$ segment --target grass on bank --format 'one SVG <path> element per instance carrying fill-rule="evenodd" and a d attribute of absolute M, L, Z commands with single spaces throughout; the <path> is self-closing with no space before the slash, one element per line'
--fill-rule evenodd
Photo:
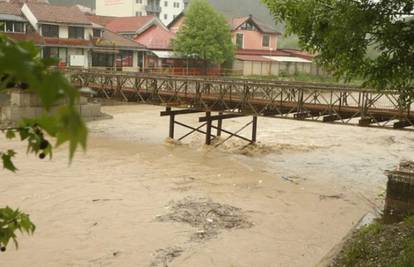
<path fill-rule="evenodd" d="M 414 216 L 411 216 L 401 223 L 388 225 L 378 222 L 362 228 L 353 235 L 351 239 L 347 241 L 339 254 L 330 266 L 335 267 L 414 267 Z"/>

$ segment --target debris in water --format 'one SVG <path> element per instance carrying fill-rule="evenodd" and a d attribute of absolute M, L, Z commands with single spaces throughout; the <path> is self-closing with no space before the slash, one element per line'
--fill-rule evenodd
<path fill-rule="evenodd" d="M 121 201 L 124 199 L 93 199 L 92 202 L 98 202 L 103 201 L 101 202 L 116 201 Z"/>
<path fill-rule="evenodd" d="M 184 200 L 176 202 L 169 203 L 169 207 L 170 213 L 163 216 L 157 217 L 157 220 L 164 222 L 170 221 L 188 224 L 195 228 L 200 229 L 192 236 L 191 240 L 196 241 L 204 241 L 215 237 L 221 230 L 240 229 L 244 229 L 252 227 L 254 225 L 248 219 L 245 213 L 239 208 L 224 204 L 217 203 L 207 199 L 200 199 L 194 200 L 186 197 Z"/>
<path fill-rule="evenodd" d="M 341 199 L 343 198 L 343 194 L 340 194 L 336 195 L 320 195 L 319 198 L 320 200 L 333 199 Z"/>
<path fill-rule="evenodd" d="M 289 152 L 311 152 L 316 150 L 325 148 L 325 147 L 313 145 L 289 144 L 278 144 L 280 143 L 272 144 L 264 144 L 260 143 L 252 144 L 240 148 L 240 143 L 235 141 L 231 142 L 227 142 L 220 148 L 223 150 L 228 151 L 232 153 L 239 154 L 252 157 L 257 156 L 262 156 L 270 154 L 279 154 Z"/>
<path fill-rule="evenodd" d="M 281 176 L 281 178 L 285 180 L 295 184 L 297 185 L 299 184 L 298 180 L 300 180 L 301 178 L 297 176 Z M 304 179 L 302 179 L 302 180 L 306 180 Z"/>
<path fill-rule="evenodd" d="M 164 249 L 160 249 L 156 251 L 156 255 L 150 266 L 151 267 L 166 267 L 170 266 L 168 264 L 172 262 L 177 257 L 181 256 L 184 251 L 182 248 L 178 247 L 171 247 Z"/>

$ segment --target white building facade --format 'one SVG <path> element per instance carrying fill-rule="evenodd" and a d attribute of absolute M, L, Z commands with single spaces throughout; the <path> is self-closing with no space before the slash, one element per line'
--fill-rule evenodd
<path fill-rule="evenodd" d="M 170 23 L 178 14 L 182 12 L 187 5 L 189 1 L 187 0 L 96 0 L 96 15 L 105 16 L 115 16 L 119 17 L 138 16 L 143 16 L 152 15 L 157 17 L 166 25 Z"/>

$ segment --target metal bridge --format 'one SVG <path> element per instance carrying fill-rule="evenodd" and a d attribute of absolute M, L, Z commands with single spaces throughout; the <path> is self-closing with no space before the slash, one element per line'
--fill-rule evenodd
<path fill-rule="evenodd" d="M 126 101 L 136 101 L 167 106 L 166 112 L 162 112 L 161 116 L 170 116 L 170 137 L 174 138 L 175 115 L 202 112 L 206 112 L 206 116 L 199 119 L 204 124 L 198 128 L 193 128 L 186 125 L 180 125 L 191 129 L 194 132 L 201 132 L 206 134 L 206 143 L 210 145 L 212 137 L 211 128 L 217 129 L 217 137 L 222 133 L 222 120 L 242 116 L 253 115 L 253 130 L 251 139 L 245 139 L 251 142 L 256 142 L 257 116 L 261 116 L 328 123 L 395 129 L 414 130 L 414 122 L 413 103 L 402 103 L 399 92 L 389 91 L 377 91 L 355 87 L 312 83 L 241 79 L 217 77 L 194 77 L 151 75 L 132 73 L 93 71 L 73 71 L 68 73 L 73 84 L 79 87 L 87 87 L 94 90 L 102 97 L 110 99 L 114 98 Z M 224 131 L 231 135 L 243 138 L 236 133 L 231 133 Z M 218 121 L 217 126 L 212 125 L 212 121 Z M 171 110 L 176 106 L 181 110 Z M 211 114 L 218 111 L 218 115 Z M 206 131 L 200 129 L 207 127 Z"/>

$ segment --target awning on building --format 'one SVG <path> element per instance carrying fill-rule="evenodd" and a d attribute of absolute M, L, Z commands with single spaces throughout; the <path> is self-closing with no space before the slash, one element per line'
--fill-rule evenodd
<path fill-rule="evenodd" d="M 154 51 L 150 51 L 154 54 L 159 58 L 166 59 L 179 59 L 183 57 L 181 57 L 173 52 L 174 51 L 168 51 L 152 50 Z"/>
<path fill-rule="evenodd" d="M 297 57 L 281 56 L 262 56 L 265 58 L 269 59 L 273 61 L 282 62 L 287 62 L 304 63 L 312 63 L 312 61 L 305 59 Z"/>
<path fill-rule="evenodd" d="M 110 49 L 100 48 L 102 49 L 98 48 L 94 48 L 92 51 L 95 53 L 102 53 L 117 54 L 119 53 L 119 50 L 115 49 Z"/>
<path fill-rule="evenodd" d="M 270 59 L 269 59 L 259 55 L 237 55 L 234 57 L 238 60 L 245 61 L 249 61 L 266 62 L 271 62 L 274 60 Z"/>
<path fill-rule="evenodd" d="M 303 63 L 312 63 L 312 61 L 303 58 L 291 56 L 275 56 L 255 55 L 237 55 L 234 57 L 238 60 L 245 61 L 265 62 L 284 62 Z"/>
<path fill-rule="evenodd" d="M 22 17 L 14 15 L 8 14 L 0 14 L 0 20 L 12 21 L 23 22 L 27 22 L 27 20 Z"/>

